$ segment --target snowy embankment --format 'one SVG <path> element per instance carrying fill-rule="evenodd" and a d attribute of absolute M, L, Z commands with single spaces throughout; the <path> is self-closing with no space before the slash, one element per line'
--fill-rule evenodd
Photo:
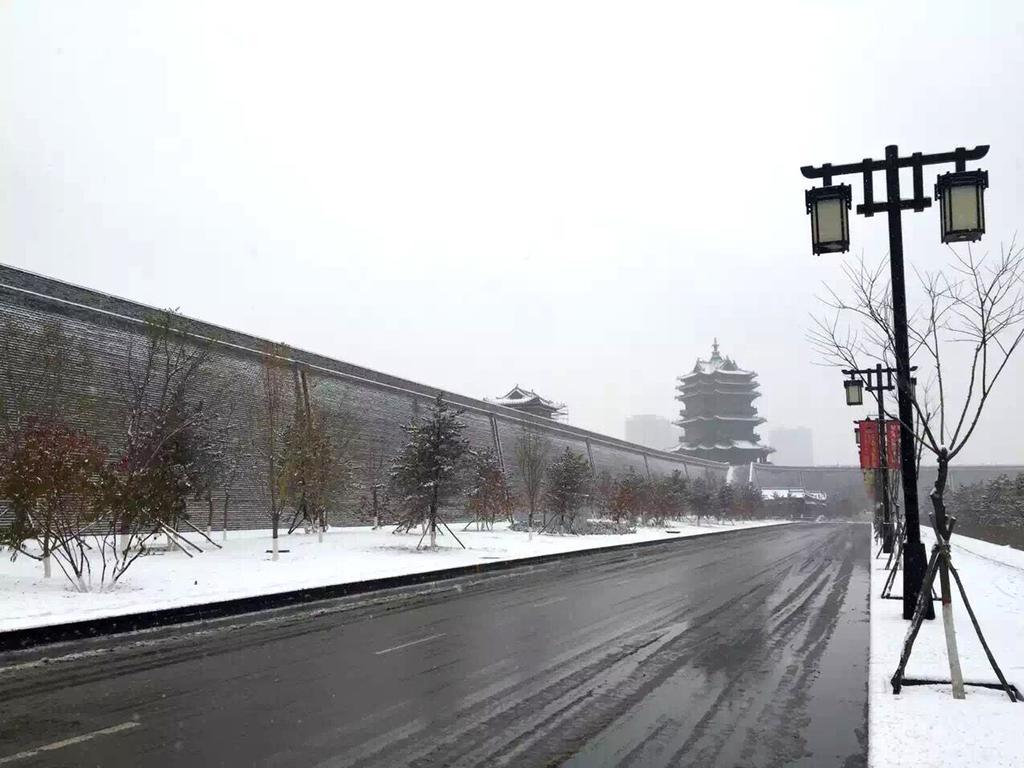
<path fill-rule="evenodd" d="M 1002 691 L 966 686 L 966 700 L 953 700 L 949 685 L 904 687 L 895 697 L 889 681 L 897 667 L 909 622 L 902 619 L 902 601 L 881 599 L 880 594 L 887 574 L 884 559 L 872 560 L 871 603 L 871 642 L 869 684 L 869 763 L 876 768 L 951 766 L 1024 766 L 1024 703 L 1011 703 Z M 1024 690 L 1024 552 L 955 534 L 952 540 L 953 564 L 958 570 L 987 642 L 1008 681 Z M 925 622 L 914 645 L 906 676 L 912 678 L 950 679 L 940 609 L 936 601 L 936 620 Z M 996 681 L 954 582 L 953 600 L 957 642 L 965 681 Z M 893 593 L 902 595 L 902 571 L 898 573 Z M 930 531 L 921 531 L 929 551 L 934 538 Z"/>
<path fill-rule="evenodd" d="M 269 530 L 230 532 L 225 543 L 218 532 L 212 538 L 225 547 L 219 551 L 196 534 L 188 537 L 206 550 L 191 557 L 177 550 L 149 555 L 136 562 L 113 591 L 74 592 L 55 565 L 53 578 L 44 580 L 41 563 L 22 556 L 10 563 L 6 552 L 0 563 L 0 632 L 228 600 L 483 563 L 709 533 L 776 524 L 780 521 L 754 521 L 723 525 L 674 523 L 661 528 L 640 528 L 634 534 L 570 536 L 529 534 L 511 531 L 502 523 L 491 531 L 461 530 L 462 525 L 452 527 L 468 549 L 462 549 L 447 535 L 440 538 L 438 551 L 416 550 L 419 533 L 394 535 L 389 528 L 375 531 L 367 527 L 333 528 L 319 544 L 316 536 L 298 533 L 280 538 L 282 553 L 278 562 L 271 561 Z"/>

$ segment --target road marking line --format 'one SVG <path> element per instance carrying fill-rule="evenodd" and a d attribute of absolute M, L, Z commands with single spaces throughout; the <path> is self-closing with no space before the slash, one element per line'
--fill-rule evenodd
<path fill-rule="evenodd" d="M 446 633 L 440 633 L 392 647 L 375 652 L 375 655 L 381 655 L 433 640 L 446 636 Z"/>
<path fill-rule="evenodd" d="M 532 607 L 538 608 L 543 607 L 557 603 L 568 599 L 568 596 L 560 596 L 562 597 L 557 597 L 544 601 L 532 604 Z"/>
<path fill-rule="evenodd" d="M 51 751 L 90 740 L 99 736 L 112 734 L 132 729 L 140 725 L 138 721 L 130 721 L 121 724 L 62 740 L 4 757 L 0 757 L 0 764 L 5 764 L 32 757 L 42 752 Z"/>

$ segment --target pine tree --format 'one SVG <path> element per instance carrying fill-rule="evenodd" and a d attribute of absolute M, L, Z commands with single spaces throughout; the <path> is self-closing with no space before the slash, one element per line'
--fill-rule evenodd
<path fill-rule="evenodd" d="M 568 448 L 549 466 L 546 500 L 552 514 L 549 526 L 557 521 L 558 531 L 573 533 L 576 513 L 586 500 L 591 478 L 591 469 L 589 463 L 582 454 L 574 452 Z"/>
<path fill-rule="evenodd" d="M 713 513 L 716 499 L 710 481 L 702 477 L 698 477 L 691 485 L 688 501 L 688 505 L 691 511 L 696 517 L 697 525 L 701 525 L 701 518 L 709 516 Z"/>
<path fill-rule="evenodd" d="M 459 419 L 464 411 L 450 407 L 439 394 L 428 417 L 421 421 L 415 421 L 403 427 L 410 440 L 396 458 L 392 470 L 393 480 L 402 497 L 404 509 L 402 524 L 407 530 L 422 520 L 430 534 L 430 547 L 435 549 L 440 507 L 456 492 L 469 448 L 468 441 L 462 437 L 466 425 Z"/>

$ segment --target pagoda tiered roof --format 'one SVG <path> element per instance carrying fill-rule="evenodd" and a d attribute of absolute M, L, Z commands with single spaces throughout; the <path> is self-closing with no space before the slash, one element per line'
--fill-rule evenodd
<path fill-rule="evenodd" d="M 684 403 L 684 409 L 680 413 L 681 419 L 673 423 L 685 429 L 676 451 L 732 463 L 763 462 L 774 449 L 760 443 L 754 429 L 765 421 L 751 404 L 760 394 L 756 372 L 740 368 L 732 358 L 720 354 L 716 338 L 710 359 L 697 359 L 692 371 L 677 378 L 677 399 Z"/>
<path fill-rule="evenodd" d="M 565 404 L 556 402 L 542 397 L 535 392 L 522 387 L 517 384 L 507 393 L 503 396 L 495 398 L 485 398 L 486 402 L 513 408 L 549 418 L 554 418 L 565 415 Z"/>
<path fill-rule="evenodd" d="M 690 423 L 699 422 L 749 422 L 754 426 L 766 422 L 765 418 L 755 415 L 749 416 L 726 416 L 720 415 L 685 417 L 674 422 L 677 426 L 685 426 Z"/>

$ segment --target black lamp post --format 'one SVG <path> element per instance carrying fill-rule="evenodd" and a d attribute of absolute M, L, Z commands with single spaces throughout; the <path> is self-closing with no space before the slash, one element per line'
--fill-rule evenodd
<path fill-rule="evenodd" d="M 901 465 L 907 540 L 904 547 L 903 615 L 906 620 L 912 617 L 927 565 L 925 549 L 920 537 L 917 479 L 913 430 L 913 395 L 911 391 L 901 217 L 903 210 L 923 211 L 933 200 L 923 195 L 923 166 L 955 163 L 955 173 L 940 176 L 935 190 L 940 202 L 942 238 L 944 242 L 980 239 L 984 231 L 983 191 L 988 183 L 987 172 L 966 171 L 966 162 L 981 160 L 990 147 L 982 145 L 969 150 L 961 147 L 949 152 L 925 155 L 920 152 L 901 158 L 896 145 L 886 146 L 884 160 L 865 159 L 857 163 L 801 167 L 801 173 L 808 179 L 821 179 L 825 190 L 834 189 L 833 177 L 850 175 L 862 175 L 864 201 L 855 211 L 867 217 L 886 212 L 888 220 L 893 319 L 901 441 Z M 843 227 L 846 213 L 842 205 L 814 204 L 823 192 L 809 192 L 805 199 L 812 216 L 812 249 L 814 253 L 845 252 L 849 246 L 848 230 Z M 912 169 L 913 198 L 900 198 L 900 168 Z M 876 203 L 873 196 L 873 174 L 879 171 L 885 172 L 886 200 Z M 934 618 L 934 611 L 929 600 L 927 618 Z"/>
<path fill-rule="evenodd" d="M 843 370 L 843 375 L 849 377 L 844 382 L 847 406 L 859 406 L 863 404 L 863 392 L 865 388 L 876 395 L 878 410 L 878 429 L 880 452 L 879 484 L 881 488 L 882 514 L 882 552 L 887 553 L 892 552 L 895 535 L 895 529 L 891 512 L 892 506 L 889 493 L 888 462 L 888 436 L 885 425 L 884 392 L 895 389 L 893 375 L 897 373 L 896 369 L 877 363 L 875 368 Z M 861 444 L 859 430 L 857 436 L 857 445 Z M 913 366 L 910 371 L 917 370 Z"/>

